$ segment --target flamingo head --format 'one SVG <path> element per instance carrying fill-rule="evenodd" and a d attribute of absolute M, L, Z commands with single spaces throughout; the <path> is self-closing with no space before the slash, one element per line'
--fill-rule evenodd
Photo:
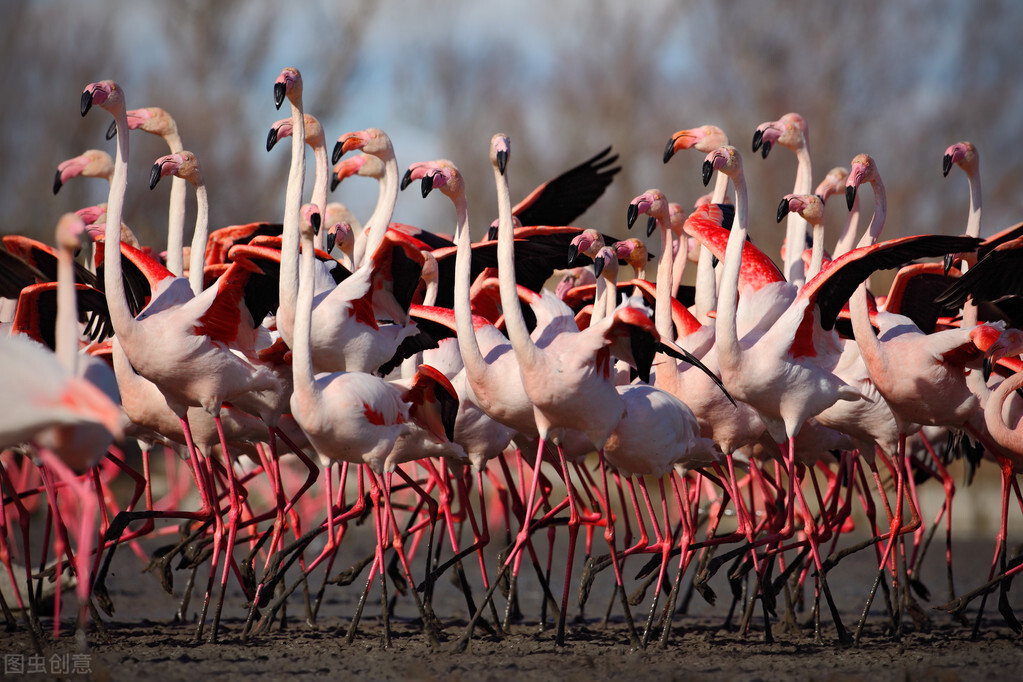
<path fill-rule="evenodd" d="M 92 206 L 82 208 L 77 210 L 75 214 L 80 217 L 87 226 L 91 226 L 106 214 L 106 204 L 103 203 Z"/>
<path fill-rule="evenodd" d="M 90 84 L 84 89 L 81 99 L 81 115 L 85 116 L 94 103 L 112 113 L 119 107 L 124 107 L 124 92 L 117 83 L 111 80 L 104 80 Z"/>
<path fill-rule="evenodd" d="M 647 224 L 647 236 L 651 235 L 656 226 L 658 220 L 667 226 L 668 220 L 668 203 L 663 193 L 657 189 L 649 189 L 632 200 L 629 205 L 627 213 L 627 225 L 630 230 L 640 214 L 646 213 L 652 218 Z"/>
<path fill-rule="evenodd" d="M 639 238 L 629 238 L 615 243 L 614 247 L 617 258 L 622 261 L 638 270 L 642 270 L 645 266 L 648 259 L 648 250 L 644 243 Z"/>
<path fill-rule="evenodd" d="M 54 180 L 53 187 L 54 194 L 58 193 L 64 183 L 70 179 L 79 175 L 86 177 L 98 177 L 109 178 L 113 172 L 113 161 L 106 151 L 91 149 L 78 156 L 64 161 L 59 164 Z"/>
<path fill-rule="evenodd" d="M 321 215 L 318 207 L 314 204 L 309 203 L 302 206 L 300 210 L 300 230 L 302 237 L 311 239 L 319 231 L 321 224 Z"/>
<path fill-rule="evenodd" d="M 341 160 L 335 164 L 331 179 L 331 191 L 335 190 L 342 180 L 357 174 L 371 157 L 364 154 L 360 154 Z"/>
<path fill-rule="evenodd" d="M 612 283 L 617 282 L 618 267 L 618 257 L 615 249 L 607 246 L 603 246 L 598 250 L 593 259 L 593 269 L 595 277 L 600 277 L 602 273 L 607 280 Z"/>
<path fill-rule="evenodd" d="M 462 190 L 463 184 L 461 175 L 453 163 L 444 159 L 431 162 L 422 162 L 416 163 L 409 167 L 401 181 L 401 189 L 403 190 L 415 180 L 421 180 L 421 191 L 424 198 L 434 189 L 439 189 L 449 197 L 453 196 Z"/>
<path fill-rule="evenodd" d="M 736 148 L 730 145 L 724 145 L 709 153 L 706 157 L 702 169 L 704 186 L 708 185 L 711 177 L 714 171 L 719 171 L 733 178 L 737 176 L 742 169 L 741 158 Z"/>
<path fill-rule="evenodd" d="M 814 193 L 821 198 L 822 202 L 826 202 L 831 196 L 839 192 L 845 185 L 849 172 L 847 168 L 839 166 L 830 170 L 822 181 L 817 186 Z"/>
<path fill-rule="evenodd" d="M 820 196 L 808 194 L 787 194 L 779 204 L 776 217 L 779 223 L 790 213 L 798 213 L 812 225 L 815 226 L 823 224 L 824 214 L 824 204 Z"/>
<path fill-rule="evenodd" d="M 280 109 L 286 96 L 294 104 L 302 95 L 302 78 L 298 69 L 293 67 L 285 67 L 275 81 L 274 86 L 274 100 L 276 108 Z"/>
<path fill-rule="evenodd" d="M 177 134 L 176 123 L 167 111 L 160 107 L 147 107 L 126 111 L 128 130 L 140 129 L 146 132 L 164 137 Z M 112 139 L 116 134 L 116 122 L 112 122 L 106 133 L 106 139 Z"/>
<path fill-rule="evenodd" d="M 871 182 L 877 179 L 877 175 L 876 162 L 868 154 L 859 154 L 851 161 L 849 174 L 846 180 L 846 192 L 847 207 L 852 210 L 856 197 L 856 193 L 859 186 L 866 182 Z"/>
<path fill-rule="evenodd" d="M 328 230 L 326 234 L 325 245 L 327 254 L 331 252 L 336 244 L 343 253 L 349 253 L 354 244 L 354 234 L 350 224 L 346 222 L 336 222 Z"/>
<path fill-rule="evenodd" d="M 57 223 L 55 237 L 55 242 L 60 249 L 76 252 L 82 247 L 84 241 L 91 241 L 91 237 L 82 218 L 74 213 L 65 213 Z"/>
<path fill-rule="evenodd" d="M 583 254 L 591 258 L 595 257 L 600 248 L 604 246 L 603 236 L 595 229 L 589 228 L 584 230 L 573 238 L 570 243 L 568 255 L 568 264 L 570 268 L 574 263 L 579 254 Z"/>
<path fill-rule="evenodd" d="M 494 167 L 498 169 L 501 175 L 505 173 L 510 152 L 510 140 L 506 134 L 498 133 L 492 137 L 490 147 L 490 158 Z"/>
<path fill-rule="evenodd" d="M 202 181 L 202 176 L 197 157 L 191 151 L 182 151 L 177 153 L 166 155 L 157 159 L 151 170 L 150 183 L 150 189 L 154 188 L 162 177 L 173 175 L 184 179 L 194 186 L 198 186 Z"/>
<path fill-rule="evenodd" d="M 727 137 L 720 127 L 712 125 L 704 125 L 696 128 L 680 130 L 672 135 L 665 148 L 662 162 L 667 163 L 677 151 L 693 148 L 704 153 L 708 153 L 721 146 L 729 144 Z"/>
<path fill-rule="evenodd" d="M 968 174 L 976 172 L 979 165 L 979 154 L 974 144 L 968 141 L 963 141 L 952 145 L 944 152 L 942 170 L 943 176 L 947 176 L 953 164 L 959 165 Z"/>
<path fill-rule="evenodd" d="M 393 148 L 390 138 L 381 130 L 377 128 L 369 128 L 359 131 L 347 133 L 339 137 L 332 153 L 332 163 L 337 163 L 343 154 L 355 150 L 361 150 L 385 160 L 393 157 Z"/>

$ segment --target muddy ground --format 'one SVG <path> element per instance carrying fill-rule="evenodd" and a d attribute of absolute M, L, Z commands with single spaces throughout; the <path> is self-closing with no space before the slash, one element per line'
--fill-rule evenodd
<path fill-rule="evenodd" d="M 103 618 L 104 634 L 93 630 L 88 635 L 87 659 L 74 659 L 94 679 L 127 680 L 247 680 L 263 675 L 292 679 L 351 678 L 417 680 L 684 679 L 707 680 L 900 680 L 1021 679 L 1023 675 L 1023 640 L 1004 623 L 990 599 L 979 637 L 971 638 L 970 628 L 932 607 L 947 601 L 943 537 L 939 531 L 924 563 L 921 578 L 932 595 L 917 600 L 931 621 L 921 626 L 905 618 L 905 634 L 897 641 L 886 632 L 885 608 L 880 596 L 874 603 L 859 647 L 838 646 L 830 616 L 824 615 L 824 643 L 815 643 L 807 609 L 797 614 L 802 629 L 788 632 L 773 618 L 774 643 L 765 643 L 763 621 L 758 611 L 746 636 L 726 621 L 731 592 L 723 571 L 709 582 L 718 597 L 714 607 L 694 594 L 687 613 L 675 615 L 669 646 L 663 649 L 654 642 L 645 651 L 631 648 L 620 606 L 615 604 L 608 627 L 600 626 L 612 593 L 613 575 L 609 570 L 597 576 L 582 620 L 575 597 L 585 549 L 580 545 L 573 573 L 566 646 L 555 646 L 553 627 L 538 627 L 541 593 L 531 567 L 524 561 L 520 586 L 522 619 L 503 640 L 478 629 L 466 654 L 453 651 L 466 626 L 467 608 L 462 594 L 446 575 L 437 584 L 433 606 L 442 626 L 440 647 L 429 648 L 411 599 L 399 597 L 391 619 L 392 643 L 384 648 L 379 588 L 374 585 L 353 645 L 344 642 L 366 574 L 347 586 L 329 585 L 315 626 L 307 625 L 301 588 L 290 597 L 283 629 L 278 620 L 270 631 L 244 640 L 245 598 L 235 586 L 226 598 L 219 644 L 193 644 L 194 622 L 176 623 L 173 618 L 188 573 L 174 571 L 174 595 L 164 592 L 154 574 L 142 572 L 145 563 L 125 546 L 118 550 L 108 581 L 115 612 Z M 846 626 L 854 629 L 876 567 L 871 549 L 852 555 L 830 573 L 830 583 Z M 954 549 L 955 586 L 960 593 L 985 581 L 993 552 L 993 532 L 965 539 L 958 533 Z M 43 638 L 47 674 L 70 668 L 71 657 L 79 652 L 73 638 L 74 597 L 68 594 L 61 639 Z M 3 679 L 42 679 L 45 675 L 27 675 L 29 663 L 41 666 L 24 631 L 0 634 L 0 651 L 4 665 L 21 662 L 23 673 L 8 667 Z M 371 529 L 367 523 L 347 537 L 332 576 L 371 551 Z M 557 545 L 551 589 L 560 600 L 565 551 Z M 464 568 L 478 600 L 482 591 L 479 565 L 467 560 Z M 635 574 L 647 559 L 632 556 L 624 568 L 629 590 L 636 587 Z M 653 590 L 633 610 L 638 628 L 644 624 Z M 1023 618 L 1023 599 L 1018 586 L 1008 594 L 1015 612 Z M 147 540 L 140 549 L 151 552 L 174 537 Z M 488 569 L 493 572 L 499 540 L 487 552 Z M 546 557 L 546 532 L 536 533 L 539 554 Z M 200 604 L 198 594 L 188 607 L 188 619 L 195 619 Z M 413 565 L 414 578 L 420 579 L 424 571 L 420 552 Z M 607 550 L 598 532 L 593 545 L 596 554 Z M 319 587 L 323 573 L 317 570 L 310 581 L 313 592 Z M 966 613 L 972 620 L 976 613 L 976 601 Z M 198 585 L 205 585 L 204 570 L 199 570 Z M 853 538 L 842 538 L 840 547 L 854 543 Z"/>

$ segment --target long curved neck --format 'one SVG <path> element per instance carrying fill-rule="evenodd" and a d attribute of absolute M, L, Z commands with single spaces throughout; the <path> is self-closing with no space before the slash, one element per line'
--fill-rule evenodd
<path fill-rule="evenodd" d="M 300 237 L 299 230 L 300 211 L 305 177 L 305 125 L 301 102 L 299 98 L 297 102 L 291 102 L 292 124 L 292 151 L 283 222 L 279 288 L 279 307 L 289 312 L 294 310 L 294 302 L 298 291 L 299 265 L 298 267 Z"/>
<path fill-rule="evenodd" d="M 802 263 L 802 256 L 808 222 L 796 212 L 790 212 L 787 219 L 786 240 L 786 250 L 784 262 L 784 273 L 787 281 L 798 284 L 805 282 L 805 273 Z M 794 188 L 794 194 L 812 194 L 812 175 L 809 151 L 804 144 L 795 150 L 797 158 L 797 173 Z"/>
<path fill-rule="evenodd" d="M 126 114 L 123 104 L 113 112 L 116 128 L 117 148 L 114 169 L 108 197 L 104 242 L 104 286 L 112 324 L 117 336 L 125 340 L 135 331 L 137 324 L 128 307 L 122 277 L 121 254 L 121 227 L 124 199 L 126 191 L 129 148 L 128 140 L 129 134 Z"/>
<path fill-rule="evenodd" d="M 175 276 L 183 276 L 183 240 L 186 206 L 187 181 L 182 178 L 172 176 L 169 204 L 167 254 L 167 269 Z M 175 131 L 167 133 L 163 137 L 169 148 L 171 153 L 179 153 L 184 149 L 179 134 Z"/>
<path fill-rule="evenodd" d="M 515 273 L 514 230 L 507 176 L 501 174 L 495 166 L 494 170 L 497 190 L 499 218 L 498 243 L 498 270 L 501 304 L 508 336 L 521 366 L 526 367 L 533 365 L 539 358 L 540 352 L 531 338 L 522 313 L 517 292 Z"/>
<path fill-rule="evenodd" d="M 189 282 L 194 295 L 199 295 L 204 287 L 204 271 L 205 253 L 208 237 L 209 213 L 207 189 L 204 182 L 200 181 L 196 187 L 197 213 L 195 227 L 190 250 L 189 273 Z"/>
<path fill-rule="evenodd" d="M 55 331 L 55 349 L 58 360 L 72 375 L 77 375 L 78 337 L 77 308 L 74 273 L 74 254 L 69 248 L 61 247 L 58 253 L 57 276 L 57 311 Z"/>
<path fill-rule="evenodd" d="M 859 226 L 860 210 L 860 201 L 858 195 L 854 200 L 852 208 L 849 212 L 845 227 L 838 240 L 832 254 L 832 258 L 837 258 L 851 250 L 855 243 L 857 231 Z"/>
<path fill-rule="evenodd" d="M 457 340 L 460 354 L 468 376 L 475 379 L 481 376 L 486 371 L 487 366 L 479 347 L 472 321 L 471 304 L 471 238 L 468 220 L 467 201 L 463 190 L 452 197 L 456 212 L 456 247 L 454 297 L 454 308 Z"/>
<path fill-rule="evenodd" d="M 823 263 L 824 249 L 824 228 L 823 224 L 815 224 L 812 229 L 813 240 L 812 243 L 812 253 L 810 265 L 807 271 L 807 279 L 811 279 L 821 271 Z"/>
<path fill-rule="evenodd" d="M 1023 430 L 1019 430 L 1008 427 L 1003 420 L 1002 415 L 1005 401 L 1012 393 L 1023 386 L 1023 371 L 1005 379 L 989 397 L 984 409 L 984 418 L 988 431 L 993 439 L 1004 448 L 1016 453 L 1023 453 Z"/>
<path fill-rule="evenodd" d="M 364 226 L 363 233 L 364 238 L 356 242 L 355 263 L 360 264 L 372 255 L 383 239 L 388 225 L 392 218 L 397 199 L 399 179 L 397 163 L 392 150 L 388 150 L 383 156 L 379 157 L 384 163 L 384 172 L 379 184 L 379 191 L 377 204 L 371 216 Z M 362 251 L 358 250 L 361 244 Z"/>
<path fill-rule="evenodd" d="M 314 262 L 315 256 L 311 237 L 301 236 L 300 279 L 295 305 L 295 315 L 292 344 L 292 367 L 295 392 L 315 392 L 315 384 L 310 345 L 311 316 L 314 293 Z"/>
<path fill-rule="evenodd" d="M 656 272 L 655 327 L 660 335 L 674 341 L 675 335 L 672 330 L 671 307 L 671 301 L 673 297 L 672 281 L 673 267 L 671 232 L 669 226 L 667 212 L 662 215 L 655 216 L 661 235 L 661 252 Z"/>
<path fill-rule="evenodd" d="M 672 270 L 670 295 L 675 296 L 683 279 L 688 259 L 688 240 L 687 236 L 684 232 L 678 239 L 679 246 L 672 265 Z"/>
<path fill-rule="evenodd" d="M 869 320 L 867 281 L 863 281 L 859 286 L 850 301 L 850 312 L 854 336 L 861 354 L 868 367 L 880 365 L 883 359 L 881 345 Z M 886 195 L 884 186 L 879 177 L 870 181 L 875 195 L 875 209 L 868 228 L 857 246 L 868 246 L 875 243 L 884 225 L 886 213 Z"/>
<path fill-rule="evenodd" d="M 311 142 L 310 145 L 313 149 L 315 173 L 311 199 L 312 203 L 318 207 L 321 216 L 326 216 L 327 190 L 329 167 L 326 147 L 323 139 L 317 139 L 315 143 Z M 324 237 L 327 226 L 325 224 L 314 237 L 315 248 L 323 250 L 324 246 Z"/>
<path fill-rule="evenodd" d="M 717 308 L 717 280 L 713 263 L 713 254 L 706 248 L 701 248 L 698 261 L 695 289 L 695 314 L 701 323 L 706 324 L 711 320 L 709 313 Z M 717 171 L 711 202 L 717 204 L 723 203 L 727 192 L 729 176 Z"/>
<path fill-rule="evenodd" d="M 730 232 L 727 244 L 719 294 L 715 332 L 716 345 L 722 362 L 736 367 L 741 360 L 741 352 L 737 332 L 737 319 L 738 286 L 743 248 L 748 228 L 747 190 L 743 172 L 741 168 L 732 179 L 735 190 L 735 222 Z"/>
<path fill-rule="evenodd" d="M 967 174 L 970 188 L 970 211 L 967 226 L 966 235 L 974 237 L 980 237 L 982 204 L 981 199 L 981 185 L 979 171 L 975 169 Z"/>

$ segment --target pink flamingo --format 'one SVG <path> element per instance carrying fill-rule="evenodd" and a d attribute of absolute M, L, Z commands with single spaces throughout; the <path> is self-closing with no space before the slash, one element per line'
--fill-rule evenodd
<path fill-rule="evenodd" d="M 311 199 L 311 203 L 317 207 L 322 216 L 326 216 L 327 198 L 327 189 L 329 168 L 324 131 L 318 119 L 310 114 L 304 114 L 304 122 L 305 142 L 313 149 L 315 173 Z M 290 117 L 275 122 L 268 133 L 266 144 L 267 151 L 271 150 L 279 140 L 293 135 L 293 121 Z M 324 248 L 324 234 L 319 230 L 314 241 L 316 248 L 320 249 Z M 326 225 L 332 225 L 327 221 Z"/>

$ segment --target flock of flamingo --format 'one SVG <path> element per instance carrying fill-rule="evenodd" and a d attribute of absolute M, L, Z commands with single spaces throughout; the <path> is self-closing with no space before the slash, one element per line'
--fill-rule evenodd
<path fill-rule="evenodd" d="M 53 592 L 53 636 L 59 635 L 62 584 L 76 588 L 79 632 L 113 607 L 105 582 L 117 547 L 127 545 L 171 592 L 175 570 L 188 572 L 178 613 L 185 620 L 198 569 L 208 569 L 194 640 L 216 641 L 232 577 L 245 598 L 245 638 L 267 630 L 300 585 L 311 621 L 330 583 L 365 584 L 356 613 L 337 630 L 352 641 L 370 590 L 379 586 L 385 642 L 395 601 L 414 602 L 424 636 L 433 647 L 445 639 L 445 618 L 469 620 L 455 647 L 464 650 L 478 627 L 499 638 L 521 613 L 517 590 L 522 559 L 527 556 L 544 595 L 540 623 L 556 612 L 555 642 L 565 643 L 570 596 L 576 593 L 580 617 L 593 580 L 615 580 L 608 615 L 620 609 L 632 646 L 668 643 L 675 618 L 694 591 L 713 601 L 708 579 L 726 567 L 743 630 L 762 615 L 765 638 L 779 622 L 790 622 L 807 580 L 812 580 L 814 635 L 822 641 L 822 594 L 838 641 L 858 641 L 879 587 L 891 634 L 898 637 L 907 618 L 926 618 L 915 602 L 922 560 L 937 528 L 945 526 L 949 602 L 941 608 L 963 619 L 968 605 L 995 593 L 1004 622 L 1021 631 L 1005 593 L 1023 563 L 1006 556 L 1007 516 L 1023 460 L 1022 336 L 1013 323 L 1023 225 L 982 240 L 979 153 L 969 141 L 948 147 L 941 170 L 964 169 L 972 191 L 965 236 L 922 235 L 882 240 L 887 198 L 876 161 L 862 153 L 813 187 L 807 123 L 796 113 L 757 127 L 752 147 L 765 158 L 775 144 L 793 150 L 799 162 L 794 188 L 777 209 L 787 226 L 782 268 L 751 241 L 743 160 L 719 127 L 707 125 L 676 132 L 664 151 L 665 164 L 685 149 L 703 153 L 702 184 L 716 183 L 688 216 L 656 188 L 639 194 L 622 213 L 630 229 L 643 213 L 661 241 L 654 282 L 647 279 L 648 250 L 640 237 L 621 240 L 571 225 L 603 192 L 619 169 L 609 149 L 548 182 L 513 208 L 508 189 L 510 141 L 500 133 L 489 142 L 500 217 L 473 242 L 463 175 L 447 160 L 414 163 L 401 177 L 390 138 L 375 128 L 340 135 L 329 166 L 325 133 L 316 118 L 303 112 L 301 73 L 286 67 L 273 85 L 274 104 L 290 103 L 291 114 L 271 128 L 266 149 L 291 136 L 291 157 L 282 224 L 258 222 L 211 229 L 199 155 L 185 150 L 172 117 L 161 108 L 127 109 L 126 94 L 113 80 L 91 83 L 81 96 L 82 116 L 98 106 L 112 115 L 117 157 L 92 149 L 59 165 L 53 192 L 77 175 L 109 180 L 108 202 L 60 217 L 55 248 L 23 236 L 3 236 L 0 445 L 0 558 L 8 583 L 0 597 L 8 628 L 24 628 L 41 647 L 43 592 Z M 957 597 L 952 575 L 952 457 L 1002 471 L 1001 517 L 988 579 Z M 171 150 L 152 165 L 150 188 L 172 175 L 166 252 L 140 245 L 122 220 L 131 130 L 161 135 Z M 828 584 L 829 570 L 858 550 L 872 553 L 878 570 L 854 633 L 844 625 Z M 391 221 L 399 192 L 418 180 L 423 198 L 436 190 L 451 200 L 456 215 L 452 238 Z M 355 174 L 379 180 L 379 200 L 364 224 L 327 193 Z M 465 613 L 437 615 L 432 600 L 436 581 L 451 570 L 465 595 Z M 824 241 L 824 203 L 843 191 L 851 213 L 830 254 Z M 344 538 L 370 517 L 377 545 L 370 556 L 356 555 Z M 942 484 L 945 501 L 933 522 L 920 514 L 919 487 Z M 182 247 L 188 186 L 196 193 L 197 215 L 191 248 Z M 875 210 L 859 242 L 858 190 L 868 183 Z M 872 271 L 899 268 L 886 296 L 867 289 Z M 303 204 L 308 143 L 317 169 L 310 202 Z M 464 561 L 477 566 L 486 595 L 472 594 Z M 550 582 L 554 554 L 566 564 L 563 586 Z M 141 450 L 141 472 L 123 452 L 128 438 Z M 130 501 L 111 492 L 115 476 L 132 485 Z M 585 548 L 582 571 L 573 572 L 580 530 Z M 150 556 L 140 540 L 168 537 Z M 684 269 L 696 264 L 695 286 L 682 285 Z M 488 555 L 492 527 L 504 550 Z M 647 594 L 645 625 L 632 617 Z M 310 591 L 310 575 L 322 566 L 323 581 Z"/>

